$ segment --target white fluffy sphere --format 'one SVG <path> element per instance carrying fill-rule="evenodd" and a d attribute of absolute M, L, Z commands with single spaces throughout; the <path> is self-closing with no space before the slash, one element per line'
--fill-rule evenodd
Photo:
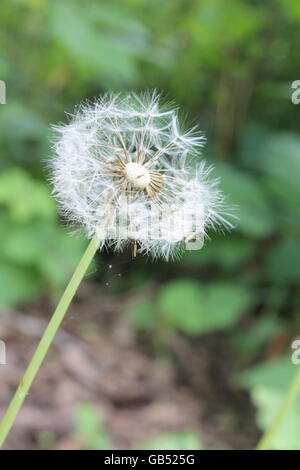
<path fill-rule="evenodd" d="M 200 161 L 199 150 L 205 139 L 193 129 L 182 133 L 179 124 L 177 110 L 160 105 L 158 95 L 154 92 L 138 95 L 133 93 L 126 96 L 106 94 L 94 103 L 79 106 L 69 123 L 55 127 L 57 134 L 54 144 L 54 155 L 50 161 L 54 191 L 65 217 L 73 223 L 83 226 L 88 237 L 98 236 L 99 247 L 105 245 L 119 251 L 128 244 L 135 243 L 140 253 L 149 254 L 154 258 L 162 257 L 166 260 L 175 255 L 188 239 L 204 237 L 209 227 L 232 227 L 227 218 L 228 212 L 224 204 L 224 197 L 218 186 L 218 181 L 210 178 L 211 169 Z M 191 156 L 194 161 L 193 166 L 189 165 Z"/>

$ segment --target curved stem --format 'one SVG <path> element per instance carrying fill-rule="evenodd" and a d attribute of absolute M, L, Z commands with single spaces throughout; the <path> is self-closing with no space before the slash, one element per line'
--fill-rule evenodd
<path fill-rule="evenodd" d="M 99 245 L 95 236 L 90 242 L 66 288 L 48 325 L 32 358 L 4 416 L 0 424 L 0 447 L 2 446 L 11 428 L 37 374 L 57 331 L 63 320 L 67 310 L 85 274 L 87 269 L 91 262 Z"/>
<path fill-rule="evenodd" d="M 257 445 L 256 450 L 268 450 L 272 443 L 274 437 L 284 421 L 288 412 L 289 412 L 300 390 L 300 367 L 291 383 L 290 387 L 276 415 L 272 424 L 268 430 L 264 434 Z"/>

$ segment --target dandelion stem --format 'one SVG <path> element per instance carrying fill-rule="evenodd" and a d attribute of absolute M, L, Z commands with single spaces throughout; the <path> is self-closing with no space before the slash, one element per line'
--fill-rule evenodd
<path fill-rule="evenodd" d="M 98 244 L 96 237 L 94 237 L 89 244 L 69 282 L 46 329 L 34 354 L 5 414 L 0 424 L 0 446 L 1 448 L 13 425 L 19 411 L 25 399 L 46 355 L 56 333 L 63 320 L 69 306 L 97 250 Z"/>
<path fill-rule="evenodd" d="M 257 445 L 256 450 L 268 450 L 272 443 L 273 439 L 277 432 L 280 428 L 285 419 L 300 391 L 300 367 L 293 379 L 280 407 L 270 427 L 264 434 Z"/>

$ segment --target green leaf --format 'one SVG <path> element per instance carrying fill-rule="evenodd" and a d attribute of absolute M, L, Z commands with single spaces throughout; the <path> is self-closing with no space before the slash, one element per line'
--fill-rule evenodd
<path fill-rule="evenodd" d="M 55 219 L 56 217 L 56 210 L 54 201 L 51 197 L 48 189 L 45 184 L 35 180 L 24 170 L 20 168 L 13 168 L 0 175 L 0 203 L 10 210 L 11 217 L 18 222 L 22 221 L 23 222 L 27 221 L 34 217 L 50 218 Z"/>
<path fill-rule="evenodd" d="M 246 388 L 251 388 L 257 385 L 264 386 L 269 388 L 276 389 L 281 392 L 286 391 L 294 375 L 296 368 L 292 363 L 290 357 L 285 357 L 278 360 L 274 360 L 266 362 L 251 368 L 240 374 L 239 379 L 239 383 Z"/>
<path fill-rule="evenodd" d="M 75 428 L 79 435 L 82 436 L 86 443 L 87 449 L 98 450 L 105 450 L 112 449 L 112 445 L 107 435 L 103 425 L 101 417 L 97 409 L 92 405 L 88 403 L 84 403 L 79 405 L 76 410 L 75 415 Z"/>
<path fill-rule="evenodd" d="M 224 283 L 213 283 L 206 286 L 202 286 L 193 281 L 182 280 L 172 282 L 163 287 L 160 292 L 158 298 L 158 305 L 164 318 L 169 324 L 190 334 L 198 334 L 225 328 L 232 326 L 252 303 L 252 297 L 248 290 L 241 286 Z"/>
<path fill-rule="evenodd" d="M 268 429 L 272 423 L 294 376 L 297 371 L 297 366 L 293 365 L 290 357 L 284 357 L 279 360 L 266 362 L 240 374 L 239 383 L 250 390 L 252 400 L 257 409 L 257 421 L 262 430 Z M 279 450 L 300 450 L 300 422 L 299 418 L 300 412 L 300 398 L 299 396 L 287 415 L 282 425 L 275 435 L 272 444 L 272 449 Z"/>
<path fill-rule="evenodd" d="M 274 389 L 262 386 L 256 386 L 251 391 L 251 397 L 257 409 L 257 422 L 261 429 L 265 430 L 270 427 L 284 398 L 284 394 L 280 393 Z M 274 450 L 300 450 L 300 422 L 299 418 L 300 414 L 300 401 L 298 400 L 293 405 L 289 411 L 283 423 L 274 436 L 271 447 Z"/>
<path fill-rule="evenodd" d="M 161 288 L 158 297 L 158 305 L 165 320 L 171 325 L 176 328 L 182 329 L 190 334 L 199 333 L 200 317 L 199 312 L 201 301 L 201 297 L 199 285 L 195 281 L 182 280 L 174 281 Z"/>

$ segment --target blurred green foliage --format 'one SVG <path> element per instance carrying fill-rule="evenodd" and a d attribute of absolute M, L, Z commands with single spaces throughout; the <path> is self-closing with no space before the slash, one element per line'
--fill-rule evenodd
<path fill-rule="evenodd" d="M 81 438 L 83 440 L 83 444 L 86 449 L 93 450 L 109 450 L 114 448 L 108 436 L 102 421 L 101 417 L 96 408 L 92 405 L 88 403 L 81 403 L 75 411 L 74 422 L 74 426 L 75 430 Z"/>
<path fill-rule="evenodd" d="M 212 282 L 205 286 L 191 280 L 177 280 L 164 285 L 159 291 L 157 296 L 152 302 L 141 300 L 132 307 L 131 312 L 135 325 L 142 328 L 149 327 L 168 330 L 169 332 L 180 330 L 191 335 L 197 335 L 216 330 L 230 327 L 235 323 L 245 310 L 251 306 L 251 302 L 254 300 L 246 288 L 228 283 L 220 282 Z"/>
<path fill-rule="evenodd" d="M 43 182 L 33 179 L 28 172 L 21 168 L 11 167 L 0 175 L 0 203 L 2 209 L 0 215 L 1 222 L 0 231 L 0 306 L 11 306 L 25 300 L 29 300 L 47 288 L 49 293 L 55 295 L 59 288 L 76 264 L 80 252 L 83 248 L 83 240 L 77 237 L 67 237 L 65 231 L 59 224 L 54 201 L 49 194 L 49 190 Z"/>
<path fill-rule="evenodd" d="M 65 120 L 64 111 L 72 112 L 76 103 L 109 90 L 157 88 L 176 101 L 207 134 L 208 144 L 203 156 L 214 163 L 229 202 L 238 205 L 239 220 L 234 234 L 213 236 L 200 251 L 187 252 L 182 260 L 167 267 L 163 264 L 139 267 L 134 282 L 140 289 L 139 301 L 133 301 L 130 314 L 136 329 L 152 329 L 155 335 L 158 323 L 168 335 L 177 330 L 193 336 L 225 329 L 244 364 L 249 367 L 253 360 L 261 360 L 265 350 L 283 332 L 289 339 L 299 334 L 300 218 L 300 155 L 299 108 L 291 103 L 291 82 L 299 78 L 299 50 L 300 4 L 298 0 L 155 0 L 125 0 L 118 2 L 90 0 L 3 0 L 1 4 L 0 33 L 0 77 L 7 85 L 7 105 L 0 105 L 0 219 L 0 305 L 14 305 L 47 291 L 56 294 L 79 259 L 84 243 L 81 238 L 71 237 L 59 223 L 42 161 L 50 154 L 50 123 Z M 279 391 L 266 384 L 249 381 L 247 385 L 258 408 L 259 423 L 264 428 L 279 398 Z M 143 285 L 147 282 L 146 269 L 157 282 L 155 292 L 150 295 Z M 278 383 L 285 382 L 284 366 L 276 372 Z M 300 442 L 300 430 L 294 430 Z M 267 370 L 273 366 L 266 363 L 263 367 Z M 291 448 L 299 445 L 290 441 Z"/>
<path fill-rule="evenodd" d="M 182 431 L 180 432 L 176 432 L 162 433 L 150 440 L 143 444 L 142 449 L 147 450 L 205 450 L 199 438 L 195 432 L 191 431 Z"/>
<path fill-rule="evenodd" d="M 84 449 L 92 450 L 112 450 L 114 447 L 108 435 L 97 408 L 89 403 L 80 403 L 75 411 L 74 418 L 74 425 L 75 431 L 82 441 Z M 142 444 L 139 448 L 146 450 L 202 450 L 203 447 L 197 435 L 194 431 L 183 431 L 177 432 L 162 433 Z"/>
<path fill-rule="evenodd" d="M 280 359 L 261 364 L 250 369 L 241 375 L 240 381 L 243 386 L 248 388 L 251 394 L 252 399 L 257 409 L 257 417 L 258 423 L 262 429 L 268 429 L 271 425 L 275 417 L 277 410 L 281 404 L 288 390 L 289 385 L 295 373 L 295 366 L 291 362 L 290 357 L 284 357 Z M 277 450 L 300 450 L 300 422 L 299 418 L 300 410 L 300 398 L 299 396 L 289 411 L 283 424 L 274 437 L 272 444 L 272 449 Z"/>

